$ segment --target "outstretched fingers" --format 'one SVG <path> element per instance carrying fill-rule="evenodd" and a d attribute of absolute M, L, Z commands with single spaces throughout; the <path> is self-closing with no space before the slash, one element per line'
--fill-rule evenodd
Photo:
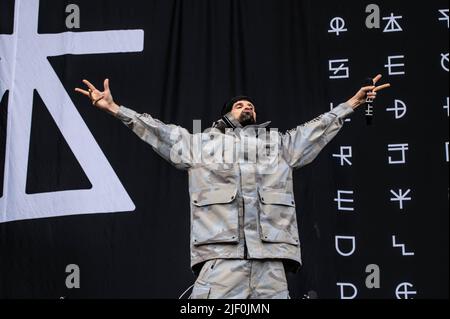
<path fill-rule="evenodd" d="M 83 83 L 89 87 L 89 89 L 91 89 L 93 91 L 97 90 L 94 85 L 87 80 L 86 81 L 84 78 Z"/>
<path fill-rule="evenodd" d="M 109 86 L 109 80 L 108 78 L 104 80 L 104 90 L 107 91 L 110 89 Z"/>
<path fill-rule="evenodd" d="M 377 76 L 373 78 L 373 81 L 374 85 L 383 77 L 381 76 L 383 75 L 379 74 Z"/>
<path fill-rule="evenodd" d="M 384 84 L 375 88 L 373 91 L 375 92 L 380 91 L 387 88 L 391 87 L 391 84 L 389 83 L 385 84 Z"/>
<path fill-rule="evenodd" d="M 90 96 L 89 92 L 85 90 L 79 88 L 75 88 L 75 91 L 80 93 L 88 97 Z"/>
<path fill-rule="evenodd" d="M 375 86 L 364 86 L 366 87 L 362 87 L 362 89 L 364 92 L 368 92 L 374 90 L 375 88 Z"/>

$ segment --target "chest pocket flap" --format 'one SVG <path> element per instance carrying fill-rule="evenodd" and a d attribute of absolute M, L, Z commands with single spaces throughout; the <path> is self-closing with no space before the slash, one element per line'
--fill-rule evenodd
<path fill-rule="evenodd" d="M 192 204 L 199 207 L 211 205 L 216 204 L 225 204 L 230 203 L 235 200 L 237 193 L 237 187 L 228 188 L 224 188 L 212 190 L 204 190 L 197 192 L 192 192 L 191 197 Z"/>
<path fill-rule="evenodd" d="M 268 205 L 282 205 L 286 206 L 295 207 L 295 202 L 293 194 L 289 193 L 270 191 L 265 191 L 259 190 L 259 194 L 260 200 L 263 204 Z"/>

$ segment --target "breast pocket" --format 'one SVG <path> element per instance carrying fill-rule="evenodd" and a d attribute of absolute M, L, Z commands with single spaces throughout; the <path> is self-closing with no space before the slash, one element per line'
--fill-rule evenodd
<path fill-rule="evenodd" d="M 199 245 L 215 243 L 239 243 L 239 237 L 238 225 L 239 207 L 237 199 L 237 187 L 229 188 L 223 188 L 211 190 L 204 190 L 191 193 L 192 213 L 192 240 L 194 245 Z"/>
<path fill-rule="evenodd" d="M 276 243 L 286 243 L 294 245 L 298 245 L 299 244 L 294 195 L 291 193 L 287 193 L 282 191 L 268 190 L 265 191 L 259 190 L 259 215 L 260 237 L 263 242 Z"/>

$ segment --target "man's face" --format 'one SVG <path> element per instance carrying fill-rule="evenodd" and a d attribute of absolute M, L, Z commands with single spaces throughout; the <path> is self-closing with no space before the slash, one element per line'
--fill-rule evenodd
<path fill-rule="evenodd" d="M 240 100 L 235 103 L 232 108 L 231 113 L 234 118 L 239 121 L 242 126 L 246 126 L 248 125 L 255 124 L 256 122 L 256 114 L 254 105 L 249 101 L 245 100 Z"/>

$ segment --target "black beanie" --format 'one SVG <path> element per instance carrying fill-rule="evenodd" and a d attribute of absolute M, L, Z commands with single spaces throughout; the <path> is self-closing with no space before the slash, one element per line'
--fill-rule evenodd
<path fill-rule="evenodd" d="M 243 96 L 238 96 L 234 97 L 230 100 L 223 106 L 221 115 L 223 116 L 231 111 L 234 104 L 239 101 L 242 100 L 248 101 L 252 103 L 256 109 L 255 103 L 253 99 L 251 97 L 241 95 Z"/>

